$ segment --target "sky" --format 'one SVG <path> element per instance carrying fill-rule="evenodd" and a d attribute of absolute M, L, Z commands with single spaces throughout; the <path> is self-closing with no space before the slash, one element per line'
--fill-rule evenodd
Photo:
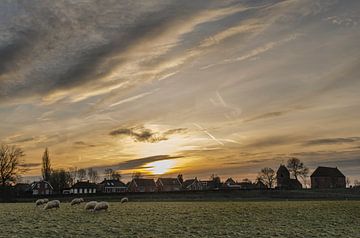
<path fill-rule="evenodd" d="M 173 176 L 181 172 L 186 177 L 209 178 L 211 174 L 238 179 L 255 178 L 262 167 L 276 168 L 290 157 L 299 157 L 312 172 L 317 166 L 336 166 L 351 179 L 360 179 L 360 0 L 224 0 L 177 1 L 159 0 L 135 1 L 86 1 L 13 1 L 0 1 L 0 142 L 21 147 L 25 152 L 24 165 L 28 170 L 25 176 L 39 176 L 41 172 L 41 159 L 44 149 L 48 147 L 53 168 L 96 168 L 100 174 L 107 168 L 118 170 L 126 177 L 136 171 L 155 176 Z"/>

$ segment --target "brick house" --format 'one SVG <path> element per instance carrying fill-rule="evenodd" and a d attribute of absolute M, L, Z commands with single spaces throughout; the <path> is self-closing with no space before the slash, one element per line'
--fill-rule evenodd
<path fill-rule="evenodd" d="M 180 191 L 182 187 L 182 185 L 179 180 L 178 178 L 158 178 L 158 179 L 156 182 L 157 187 L 158 191 Z"/>
<path fill-rule="evenodd" d="M 129 183 L 128 187 L 128 191 L 131 192 L 153 192 L 157 191 L 157 187 L 155 182 L 154 179 L 135 178 Z"/>
<path fill-rule="evenodd" d="M 338 168 L 326 167 L 318 167 L 312 174 L 310 177 L 311 179 L 311 188 L 316 189 L 346 188 L 346 179 L 344 175 Z"/>

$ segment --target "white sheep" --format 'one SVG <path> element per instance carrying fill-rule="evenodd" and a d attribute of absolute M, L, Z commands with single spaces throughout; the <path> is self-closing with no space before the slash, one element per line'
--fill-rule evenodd
<path fill-rule="evenodd" d="M 58 200 L 53 200 L 51 201 L 50 201 L 45 205 L 44 210 L 46 210 L 56 208 L 60 208 L 60 201 Z"/>
<path fill-rule="evenodd" d="M 84 200 L 83 198 L 74 198 L 71 202 L 71 204 L 70 202 L 71 206 L 75 205 L 80 204 L 85 201 Z"/>
<path fill-rule="evenodd" d="M 125 203 L 129 201 L 130 200 L 126 197 L 125 197 L 121 199 L 121 203 Z"/>
<path fill-rule="evenodd" d="M 36 207 L 37 207 L 41 205 L 46 204 L 48 201 L 48 199 L 38 199 L 38 201 L 37 199 L 35 203 Z"/>
<path fill-rule="evenodd" d="M 94 212 L 103 210 L 106 211 L 107 211 L 107 210 L 109 206 L 110 205 L 106 202 L 102 201 L 102 202 L 97 203 L 94 209 L 93 210 Z"/>
<path fill-rule="evenodd" d="M 97 203 L 96 201 L 91 201 L 87 203 L 86 202 L 85 209 L 86 210 L 92 210 L 96 207 Z"/>

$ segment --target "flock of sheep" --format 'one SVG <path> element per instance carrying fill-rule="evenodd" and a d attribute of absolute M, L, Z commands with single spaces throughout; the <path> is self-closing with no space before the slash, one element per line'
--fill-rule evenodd
<path fill-rule="evenodd" d="M 91 211 L 95 212 L 100 211 L 107 211 L 109 207 L 108 203 L 104 201 L 99 202 L 95 201 L 91 201 L 86 203 L 84 207 L 86 211 Z M 36 207 L 38 207 L 44 205 L 43 210 L 47 210 L 55 208 L 60 208 L 60 202 L 59 200 L 55 200 L 49 201 L 49 200 L 45 198 L 46 199 L 38 199 L 35 203 Z M 71 201 L 70 206 L 79 205 L 84 202 L 85 202 L 83 198 L 75 198 Z M 121 203 L 125 203 L 128 202 L 128 198 L 125 197 L 121 199 Z"/>

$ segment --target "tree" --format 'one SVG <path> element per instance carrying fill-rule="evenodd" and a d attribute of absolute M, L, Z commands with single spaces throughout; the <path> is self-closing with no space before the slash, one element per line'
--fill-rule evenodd
<path fill-rule="evenodd" d="M 287 167 L 290 173 L 291 173 L 297 180 L 299 176 L 300 177 L 304 180 L 306 180 L 307 175 L 308 177 L 309 169 L 303 164 L 305 163 L 301 162 L 298 158 L 290 158 L 287 162 Z"/>
<path fill-rule="evenodd" d="M 105 178 L 109 180 L 112 178 L 113 169 L 109 168 L 105 169 L 104 173 L 105 171 Z"/>
<path fill-rule="evenodd" d="M 49 156 L 48 148 L 46 148 L 43 155 L 42 160 L 42 174 L 43 180 L 48 181 L 50 180 L 51 172 L 51 164 Z"/>
<path fill-rule="evenodd" d="M 354 186 L 355 188 L 360 187 L 360 181 L 356 180 L 354 180 Z"/>
<path fill-rule="evenodd" d="M 22 171 L 20 167 L 22 162 L 21 158 L 25 155 L 22 149 L 15 146 L 11 146 L 4 144 L 3 143 L 0 147 L 0 183 L 4 186 L 10 182 L 15 182 L 19 176 Z"/>
<path fill-rule="evenodd" d="M 62 190 L 70 187 L 71 185 L 71 181 L 72 181 L 70 172 L 63 169 L 58 169 L 60 170 L 53 170 L 51 174 L 49 182 L 53 187 L 56 192 L 61 193 Z"/>
<path fill-rule="evenodd" d="M 69 169 L 69 171 L 71 178 L 71 184 L 73 185 L 75 182 L 78 176 L 78 169 L 77 167 L 73 167 Z"/>
<path fill-rule="evenodd" d="M 88 171 L 88 177 L 90 181 L 96 183 L 96 182 L 99 178 L 97 171 L 92 168 L 89 168 Z"/>
<path fill-rule="evenodd" d="M 120 180 L 122 176 L 118 171 L 113 171 L 111 175 L 111 178 L 116 180 Z"/>
<path fill-rule="evenodd" d="M 86 179 L 86 170 L 84 169 L 79 169 L 77 173 L 78 175 L 79 180 L 82 181 Z"/>
<path fill-rule="evenodd" d="M 269 188 L 273 188 L 274 186 L 276 177 L 275 172 L 274 170 L 268 167 L 262 168 L 258 176 L 257 181 L 261 181 L 262 182 Z"/>

